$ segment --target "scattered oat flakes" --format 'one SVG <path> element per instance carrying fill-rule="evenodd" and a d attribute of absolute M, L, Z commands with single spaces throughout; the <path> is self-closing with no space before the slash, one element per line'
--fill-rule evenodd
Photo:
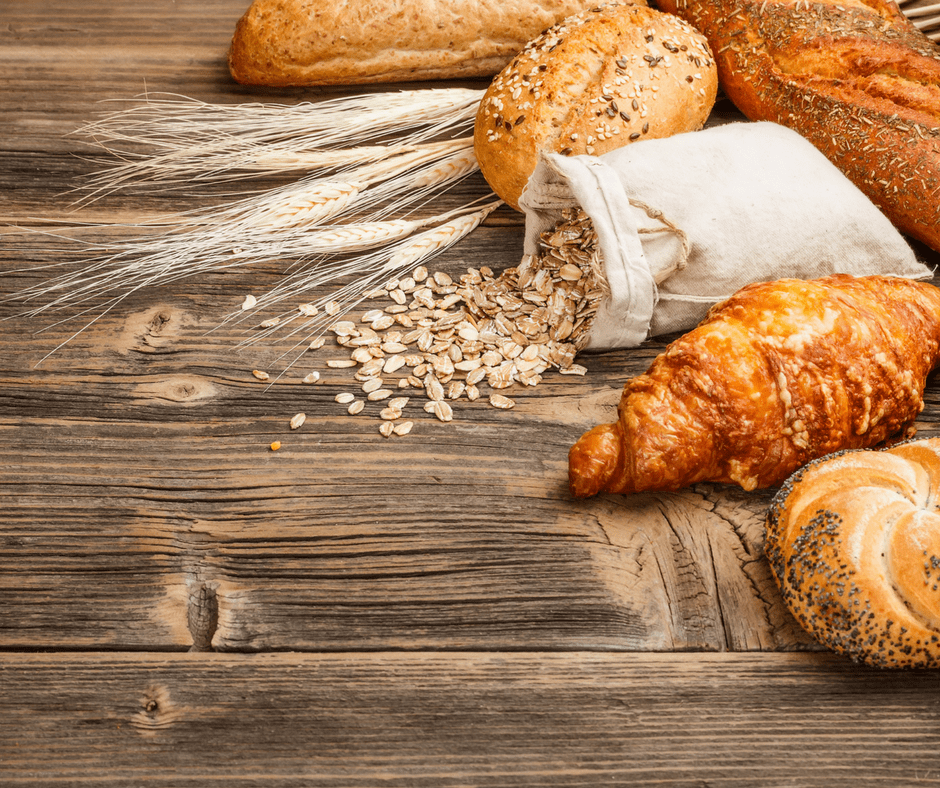
<path fill-rule="evenodd" d="M 306 419 L 306 413 L 301 412 L 294 415 L 290 421 L 290 429 L 295 430 L 302 426 Z"/>
<path fill-rule="evenodd" d="M 250 294 L 245 296 L 244 301 L 242 302 L 241 309 L 244 311 L 253 308 L 257 304 L 257 300 L 255 296 Z"/>
<path fill-rule="evenodd" d="M 515 403 L 513 400 L 499 394 L 490 394 L 489 401 L 493 407 L 501 409 L 510 409 L 514 407 Z"/>
<path fill-rule="evenodd" d="M 342 318 L 330 326 L 336 344 L 351 351 L 348 359 L 332 358 L 325 363 L 332 368 L 357 368 L 353 375 L 370 401 L 383 401 L 381 432 L 386 436 L 410 432 L 412 422 L 397 422 L 409 397 L 392 397 L 393 391 L 408 390 L 425 395 L 424 410 L 442 421 L 453 421 L 453 409 L 447 400 L 475 402 L 485 395 L 493 408 L 512 409 L 514 401 L 500 392 L 519 386 L 537 387 L 550 369 L 565 375 L 585 375 L 586 368 L 574 362 L 578 352 L 586 346 L 595 314 L 607 293 L 596 236 L 590 218 L 576 208 L 565 212 L 560 222 L 542 234 L 539 254 L 524 257 L 516 267 L 506 269 L 497 277 L 489 267 L 470 268 L 457 279 L 442 271 L 430 273 L 424 265 L 367 294 L 368 298 L 391 299 L 392 303 L 364 311 L 357 321 Z M 344 392 L 343 402 L 352 416 L 362 412 L 367 404 Z M 339 315 L 341 307 L 334 301 L 323 310 L 330 316 Z M 310 343 L 310 350 L 324 345 L 323 336 Z"/>
<path fill-rule="evenodd" d="M 393 433 L 399 436 L 403 436 L 409 434 L 414 426 L 412 421 L 404 421 L 394 426 Z"/>
<path fill-rule="evenodd" d="M 270 376 L 267 372 L 259 370 L 253 370 L 252 373 L 254 377 L 260 380 L 265 381 L 269 380 Z"/>
<path fill-rule="evenodd" d="M 453 420 L 453 411 L 451 407 L 447 402 L 442 400 L 443 401 L 434 401 L 432 413 L 442 422 L 449 422 Z"/>

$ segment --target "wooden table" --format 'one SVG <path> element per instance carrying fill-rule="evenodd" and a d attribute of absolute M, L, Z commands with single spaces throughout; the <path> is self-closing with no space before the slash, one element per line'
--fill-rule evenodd
<path fill-rule="evenodd" d="M 375 420 L 349 417 L 334 402 L 348 371 L 330 370 L 314 355 L 269 386 L 253 378 L 252 369 L 277 369 L 281 339 L 240 348 L 244 327 L 221 323 L 246 294 L 271 288 L 284 274 L 280 264 L 217 272 L 138 292 L 59 348 L 85 322 L 21 316 L 26 305 L 15 299 L 0 304 L 0 495 L 0 785 L 570 786 L 907 786 L 940 784 L 940 684 L 936 673 L 872 671 L 820 650 L 798 627 L 783 606 L 762 553 L 763 517 L 771 495 L 704 484 L 678 493 L 572 500 L 566 491 L 566 452 L 583 430 L 611 417 L 624 379 L 640 372 L 665 343 L 584 357 L 585 378 L 548 374 L 537 388 L 513 390 L 513 411 L 463 401 L 448 425 L 418 411 L 412 435 L 389 440 L 378 434 Z M 69 191 L 102 165 L 101 153 L 71 132 L 113 106 L 101 102 L 166 91 L 210 102 L 296 101 L 344 94 L 344 90 L 258 90 L 231 83 L 223 56 L 247 0 L 5 0 L 0 20 L 0 222 L 34 230 L 51 229 L 45 221 L 127 222 L 213 200 L 195 193 L 117 193 L 71 214 Z M 504 207 L 433 265 L 455 275 L 474 265 L 515 266 L 522 251 L 522 218 Z M 35 265 L 65 260 L 67 243 L 8 227 L 0 239 L 0 293 L 13 294 L 50 274 Z M 940 385 L 932 378 L 919 434 L 940 432 Z M 478 174 L 454 198 L 487 193 Z M 299 383 L 310 368 L 323 371 L 323 384 Z M 290 431 L 287 420 L 298 411 L 308 414 L 304 427 Z M 81 236 L 100 241 L 116 231 L 101 226 Z"/>

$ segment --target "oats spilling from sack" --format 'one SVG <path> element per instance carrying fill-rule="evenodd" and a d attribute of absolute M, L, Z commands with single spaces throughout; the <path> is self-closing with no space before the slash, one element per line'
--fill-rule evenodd
<path fill-rule="evenodd" d="M 414 425 L 405 412 L 422 410 L 443 422 L 453 421 L 455 402 L 485 400 L 496 409 L 511 409 L 516 403 L 503 392 L 514 386 L 536 387 L 551 368 L 564 375 L 584 375 L 587 369 L 574 361 L 587 342 L 592 320 L 607 291 L 592 224 L 584 213 L 572 208 L 556 226 L 542 235 L 541 252 L 496 275 L 489 267 L 471 268 L 456 280 L 443 271 L 432 273 L 420 265 L 410 275 L 392 280 L 368 297 L 388 300 L 388 306 L 369 309 L 357 316 L 347 314 L 329 326 L 337 347 L 349 353 L 326 358 L 326 368 L 351 370 L 350 386 L 336 395 L 335 401 L 351 415 L 371 416 L 382 421 L 379 430 L 383 436 L 407 435 Z M 311 351 L 327 348 L 322 337 L 311 342 Z M 324 380 L 312 372 L 304 381 Z"/>

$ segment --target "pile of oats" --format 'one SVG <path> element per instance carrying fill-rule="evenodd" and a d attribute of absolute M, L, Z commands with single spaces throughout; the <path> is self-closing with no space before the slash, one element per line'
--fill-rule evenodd
<path fill-rule="evenodd" d="M 592 222 L 581 210 L 570 209 L 556 226 L 542 235 L 540 252 L 497 276 L 489 267 L 471 268 L 456 281 L 445 272 L 430 273 L 421 265 L 408 276 L 394 279 L 368 297 L 390 301 L 388 307 L 368 309 L 356 319 L 350 314 L 328 326 L 338 347 L 348 349 L 349 355 L 327 359 L 326 367 L 350 370 L 354 386 L 334 398 L 351 415 L 366 414 L 368 406 L 381 422 L 379 432 L 386 437 L 409 434 L 414 424 L 405 417 L 414 400 L 423 400 L 423 410 L 445 423 L 454 420 L 453 404 L 464 399 L 471 402 L 485 397 L 492 407 L 510 409 L 516 403 L 502 392 L 516 385 L 537 386 L 545 372 L 553 368 L 563 375 L 585 375 L 586 368 L 574 362 L 577 354 L 587 343 L 593 318 L 607 292 Z M 322 336 L 310 344 L 313 351 L 326 346 Z M 303 380 L 311 384 L 322 379 L 315 371 Z M 302 413 L 292 419 L 291 428 L 303 423 Z"/>

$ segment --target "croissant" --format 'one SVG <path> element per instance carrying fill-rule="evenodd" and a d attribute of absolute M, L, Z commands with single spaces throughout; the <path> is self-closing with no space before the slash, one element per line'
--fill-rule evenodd
<path fill-rule="evenodd" d="M 791 612 L 804 628 L 825 645 L 858 661 L 881 667 L 940 667 L 940 438 L 932 438 L 902 443 L 883 451 L 847 451 L 812 462 L 789 479 L 775 497 L 768 516 L 766 552 L 776 581 Z"/>
<path fill-rule="evenodd" d="M 806 462 L 842 449 L 873 447 L 889 439 L 905 438 L 922 408 L 926 377 L 937 362 L 940 337 L 940 290 L 931 284 L 892 277 L 836 275 L 809 281 L 791 279 L 748 285 L 714 308 L 697 328 L 673 342 L 644 373 L 626 383 L 619 403 L 619 421 L 590 429 L 569 451 L 569 487 L 576 498 L 604 492 L 623 493 L 675 489 L 705 481 L 736 484 L 747 490 L 778 485 Z"/>

